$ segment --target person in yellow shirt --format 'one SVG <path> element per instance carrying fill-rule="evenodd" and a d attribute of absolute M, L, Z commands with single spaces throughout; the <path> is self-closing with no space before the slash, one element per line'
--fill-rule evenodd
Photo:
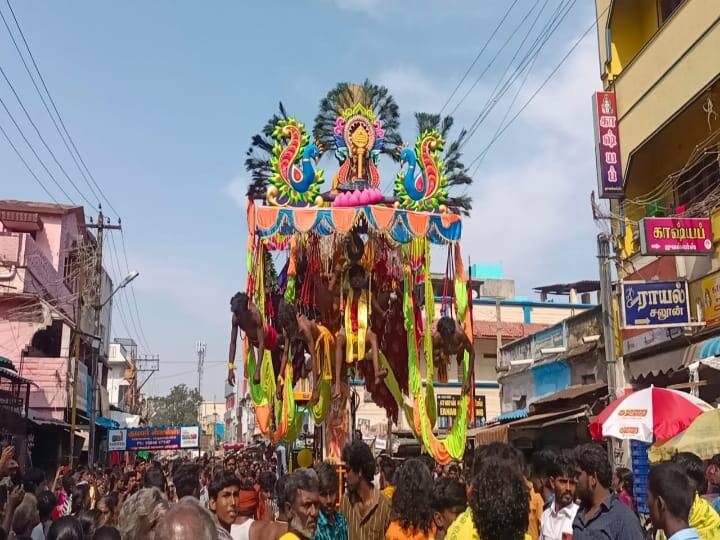
<path fill-rule="evenodd" d="M 392 499 L 395 489 L 395 485 L 394 478 L 396 470 L 396 465 L 392 457 L 385 455 L 379 457 L 380 483 L 381 492 L 386 495 L 390 499 Z"/>
<path fill-rule="evenodd" d="M 540 534 L 540 525 L 543 512 L 544 502 L 542 496 L 535 491 L 532 482 L 526 479 L 526 483 L 529 493 L 529 503 L 528 526 L 527 532 L 532 540 L 539 540 Z"/>
<path fill-rule="evenodd" d="M 527 533 L 530 510 L 529 492 L 524 478 L 520 473 L 517 466 L 509 461 L 493 457 L 484 460 L 473 482 L 469 501 L 470 507 L 451 525 L 444 539 L 449 540 L 531 540 Z"/>

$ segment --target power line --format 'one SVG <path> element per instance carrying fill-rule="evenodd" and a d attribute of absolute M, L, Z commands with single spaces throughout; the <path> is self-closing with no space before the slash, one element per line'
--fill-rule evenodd
<path fill-rule="evenodd" d="M 512 118 L 495 135 L 480 153 L 480 155 L 487 152 L 497 140 L 520 115 L 529 105 L 540 92 L 547 84 L 568 58 L 580 44 L 590 31 L 595 27 L 597 20 L 594 20 L 592 24 L 585 30 L 563 57 L 542 83 Z"/>
<path fill-rule="evenodd" d="M 70 177 L 67 172 L 59 161 L 54 153 L 45 140 L 37 126 L 33 120 L 2 67 L 0 65 L 0 72 L 12 91 L 20 106 L 36 133 L 48 152 L 64 175 L 83 200 L 92 208 L 94 205 L 77 186 Z M 7 107 L 5 107 L 9 114 Z"/>
<path fill-rule="evenodd" d="M 9 137 L 4 128 L 0 124 L 0 130 L 11 147 L 31 175 L 36 181 L 47 195 L 57 204 L 60 204 L 54 196 L 50 192 L 36 174 L 30 167 L 15 145 Z"/>
<path fill-rule="evenodd" d="M 22 53 L 6 19 L 4 13 L 0 9 L 0 16 L 26 71 L 52 122 L 56 130 L 60 136 L 67 150 L 95 199 L 99 199 L 88 179 L 81 167 L 77 159 L 71 150 L 65 137 L 60 129 L 54 116 L 51 112 L 45 98 L 40 90 L 30 69 Z"/>
<path fill-rule="evenodd" d="M 130 288 L 136 315 L 140 329 L 140 336 L 149 354 L 152 354 L 152 350 L 149 346 L 147 338 L 145 337 L 144 330 L 140 313 L 141 312 L 138 306 L 134 289 L 134 285 L 131 281 Z M 121 242 L 124 259 L 127 273 L 131 272 L 130 271 L 125 241 L 123 232 L 121 229 Z"/>
<path fill-rule="evenodd" d="M 141 333 L 136 322 L 126 293 L 123 290 L 121 296 L 127 304 L 129 317 L 131 325 L 134 331 L 134 334 L 140 341 L 141 337 Z M 110 235 L 112 251 L 111 253 L 114 254 L 114 259 L 118 272 L 118 279 L 122 279 L 122 270 L 116 246 L 116 243 L 112 235 Z M 143 346 L 148 354 L 150 352 L 144 342 Z"/>
<path fill-rule="evenodd" d="M 0 103 L 10 118 L 12 122 L 31 151 L 48 175 L 63 194 L 72 204 L 76 204 L 49 170 L 32 145 L 25 135 L 21 128 L 1 97 L 0 98 Z"/>
<path fill-rule="evenodd" d="M 482 79 L 482 78 L 493 65 L 503 51 L 535 9 L 535 4 L 532 4 L 530 8 L 520 22 L 509 34 L 506 39 L 489 62 L 481 72 L 449 114 L 451 117 L 472 92 Z M 527 34 L 525 35 L 528 36 L 534 26 L 534 22 Z M 539 19 L 540 12 L 538 12 L 538 17 Z"/>
<path fill-rule="evenodd" d="M 29 55 L 43 87 L 57 116 L 61 126 L 76 153 L 78 158 L 85 169 L 93 184 L 100 194 L 102 198 L 119 219 L 120 213 L 114 207 L 100 186 L 87 166 L 66 126 L 64 121 L 49 90 L 45 80 L 41 72 L 22 29 L 9 0 L 5 0 L 8 6 L 16 26 L 19 32 L 26 49 Z"/>
<path fill-rule="evenodd" d="M 463 142 L 461 147 L 465 146 L 474 135 L 482 124 L 488 117 L 497 104 L 531 62 L 535 61 L 551 37 L 566 17 L 576 2 L 576 0 L 568 0 L 567 4 L 560 4 L 553 15 L 550 17 L 548 22 L 540 32 L 510 76 L 499 91 L 495 91 L 489 98 L 478 115 L 473 122 L 468 130 L 468 135 Z M 558 17 L 557 15 L 564 9 L 565 11 Z"/>
<path fill-rule="evenodd" d="M 461 79 L 456 86 L 442 107 L 439 114 L 442 114 L 443 112 L 457 92 L 487 47 L 506 20 L 515 5 L 517 4 L 518 0 L 514 0 L 505 13 L 472 62 Z"/>

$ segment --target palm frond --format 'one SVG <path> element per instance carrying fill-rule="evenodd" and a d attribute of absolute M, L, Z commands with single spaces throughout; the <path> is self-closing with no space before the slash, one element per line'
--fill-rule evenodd
<path fill-rule="evenodd" d="M 280 115 L 274 114 L 266 123 L 262 128 L 261 132 L 252 136 L 250 146 L 246 152 L 245 168 L 251 175 L 250 182 L 246 193 L 249 198 L 264 198 L 272 172 L 270 161 L 272 150 L 274 146 L 272 135 L 275 126 L 279 120 L 288 118 L 284 105 L 280 101 L 279 106 Z"/>
<path fill-rule="evenodd" d="M 464 195 L 459 196 L 447 197 L 446 205 L 451 212 L 469 217 L 472 209 L 472 200 L 470 196 Z"/>

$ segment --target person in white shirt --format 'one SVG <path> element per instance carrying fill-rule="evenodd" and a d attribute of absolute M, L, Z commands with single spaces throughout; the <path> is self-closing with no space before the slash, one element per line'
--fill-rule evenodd
<path fill-rule="evenodd" d="M 542 513 L 540 533 L 540 540 L 572 540 L 573 529 L 572 525 L 578 510 L 578 505 L 574 503 L 576 483 L 575 468 L 574 462 L 568 454 L 564 453 L 557 457 L 555 463 L 550 465 L 550 478 L 554 492 L 554 499 L 552 504 Z"/>

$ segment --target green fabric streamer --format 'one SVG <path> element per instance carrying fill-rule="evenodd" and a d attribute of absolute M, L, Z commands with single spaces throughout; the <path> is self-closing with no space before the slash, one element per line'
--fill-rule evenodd
<path fill-rule="evenodd" d="M 412 407 L 408 406 L 404 399 L 403 394 L 399 386 L 399 384 L 390 364 L 387 359 L 383 354 L 379 354 L 379 364 L 386 369 L 388 373 L 384 381 L 388 389 L 395 400 L 400 410 L 402 410 L 405 415 L 406 420 L 417 439 L 420 434 L 414 433 L 414 426 L 413 411 Z"/>
<path fill-rule="evenodd" d="M 403 303 L 406 329 L 408 338 L 408 368 L 410 388 L 413 396 L 417 401 L 420 415 L 421 437 L 423 444 L 428 452 L 432 454 L 431 436 L 433 428 L 428 412 L 428 405 L 421 387 L 421 375 L 418 368 L 417 353 L 415 338 L 415 328 L 409 272 L 405 271 L 404 280 L 404 299 Z M 458 412 L 450 432 L 444 439 L 436 439 L 453 459 L 459 459 L 464 455 L 467 432 L 468 396 L 462 395 Z M 469 370 L 469 357 L 466 351 L 464 355 L 464 370 L 466 378 Z M 465 290 L 465 284 L 459 284 L 456 277 L 456 290 Z M 427 386 L 432 386 L 432 373 L 426 378 Z M 467 316 L 467 300 L 465 300 L 464 312 Z M 409 425 L 415 425 L 411 421 Z"/>
<path fill-rule="evenodd" d="M 267 394 L 263 391 L 262 384 L 262 379 L 260 384 L 254 384 L 254 373 L 257 368 L 255 359 L 254 348 L 250 347 L 248 354 L 248 374 L 247 374 L 251 397 L 255 406 L 260 406 L 267 405 L 269 402 L 267 398 Z"/>
<path fill-rule="evenodd" d="M 434 317 L 434 294 L 432 286 L 430 266 L 430 243 L 425 241 L 424 244 L 424 267 L 425 283 L 424 285 L 426 324 L 424 335 L 424 350 L 426 369 L 426 400 L 427 414 L 430 420 L 431 429 L 435 427 L 437 416 L 437 405 L 435 397 L 433 381 L 434 379 L 434 361 L 431 322 Z"/>
<path fill-rule="evenodd" d="M 329 407 L 331 396 L 331 380 L 321 379 L 319 386 L 319 398 L 317 402 L 310 407 L 315 423 L 321 423 L 325 420 Z"/>
<path fill-rule="evenodd" d="M 285 293 L 284 298 L 285 302 L 289 304 L 293 304 L 295 299 L 296 283 L 296 278 L 293 276 L 289 276 L 288 279 Z"/>

